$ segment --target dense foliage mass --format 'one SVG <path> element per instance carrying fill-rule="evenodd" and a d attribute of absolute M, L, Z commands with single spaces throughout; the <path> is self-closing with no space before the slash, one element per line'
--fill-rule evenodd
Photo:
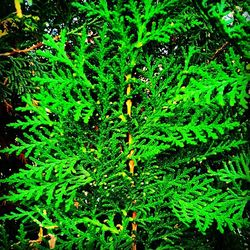
<path fill-rule="evenodd" d="M 15 188 L 1 200 L 18 204 L 15 211 L 2 217 L 2 219 L 21 220 L 20 235 L 17 249 L 21 244 L 44 249 L 136 249 L 188 249 L 186 244 L 190 244 L 209 249 L 202 241 L 187 243 L 186 236 L 195 228 L 204 235 L 215 226 L 222 234 L 226 229 L 236 233 L 247 228 L 249 193 L 247 186 L 250 179 L 249 169 L 248 124 L 247 112 L 248 106 L 249 58 L 249 10 L 246 4 L 235 5 L 233 1 L 212 3 L 208 1 L 154 1 L 148 0 L 110 1 L 102 0 L 77 2 L 72 5 L 84 18 L 75 19 L 78 27 L 65 29 L 57 36 L 45 34 L 42 49 L 35 54 L 35 62 L 39 65 L 46 64 L 46 70 L 41 68 L 38 74 L 30 80 L 37 88 L 21 98 L 25 104 L 17 109 L 24 113 L 23 118 L 9 126 L 24 130 L 22 138 L 17 138 L 16 143 L 1 152 L 24 154 L 29 160 L 25 167 L 1 182 Z M 33 222 L 40 228 L 38 240 L 28 241 L 26 226 Z"/>

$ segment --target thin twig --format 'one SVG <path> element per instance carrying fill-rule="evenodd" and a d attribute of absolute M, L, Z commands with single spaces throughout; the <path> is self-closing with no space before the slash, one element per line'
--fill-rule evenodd
<path fill-rule="evenodd" d="M 215 52 L 211 57 L 208 62 L 209 63 L 217 57 L 219 53 L 221 53 L 229 43 L 227 40 L 220 48 L 215 51 Z"/>
<path fill-rule="evenodd" d="M 42 42 L 38 42 L 37 44 L 31 46 L 31 47 L 23 49 L 13 49 L 12 51 L 3 53 L 0 53 L 0 56 L 12 56 L 16 54 L 26 53 L 33 50 L 37 49 L 43 46 L 44 44 Z M 74 34 L 78 31 L 84 28 L 87 24 L 85 24 L 67 33 L 67 35 Z M 88 24 L 89 25 L 93 23 L 99 19 L 97 18 L 94 19 L 89 23 Z M 59 40 L 60 38 L 60 36 L 56 36 L 55 35 L 54 40 Z"/>
<path fill-rule="evenodd" d="M 42 42 L 38 42 L 37 44 L 31 46 L 31 47 L 23 49 L 19 50 L 21 49 L 14 49 L 10 52 L 0 53 L 0 56 L 12 56 L 16 54 L 26 53 L 35 49 L 42 47 L 44 44 Z"/>
<path fill-rule="evenodd" d="M 16 54 L 26 53 L 33 50 L 37 49 L 43 46 L 44 44 L 43 42 L 39 42 L 36 44 L 31 46 L 31 47 L 23 49 L 14 49 L 10 52 L 0 53 L 0 56 L 12 56 Z M 55 36 L 54 39 L 56 41 L 60 39 L 60 36 Z"/>

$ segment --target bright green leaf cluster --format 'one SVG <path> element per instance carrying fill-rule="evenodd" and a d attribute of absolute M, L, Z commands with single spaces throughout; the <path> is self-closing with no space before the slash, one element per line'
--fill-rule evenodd
<path fill-rule="evenodd" d="M 215 221 L 221 233 L 227 227 L 231 230 L 245 225 L 243 213 L 249 197 L 244 185 L 237 182 L 249 182 L 249 167 L 244 155 L 235 155 L 234 164 L 229 161 L 230 155 L 237 150 L 245 149 L 246 135 L 247 86 L 250 76 L 246 74 L 244 62 L 233 47 L 225 52 L 223 63 L 210 60 L 204 51 L 191 36 L 188 44 L 178 43 L 177 48 L 171 41 L 175 39 L 182 39 L 195 29 L 207 28 L 198 17 L 201 13 L 190 8 L 191 1 L 142 1 L 128 0 L 125 5 L 122 0 L 110 4 L 105 0 L 98 3 L 90 1 L 74 4 L 84 15 L 99 18 L 100 25 L 97 29 L 97 34 L 92 43 L 88 43 L 87 29 L 83 29 L 72 50 L 68 51 L 64 46 L 70 38 L 63 30 L 59 42 L 47 35 L 44 42 L 47 48 L 37 53 L 52 67 L 51 72 L 44 72 L 43 76 L 32 78 L 41 87 L 38 93 L 24 97 L 26 105 L 18 110 L 30 113 L 22 120 L 10 126 L 27 130 L 22 139 L 17 139 L 17 144 L 4 151 L 10 153 L 25 153 L 31 163 L 17 173 L 2 182 L 15 186 L 16 190 L 1 198 L 13 202 L 18 202 L 27 209 L 18 208 L 16 212 L 2 218 L 31 220 L 44 228 L 57 225 L 52 231 L 57 237 L 57 246 L 61 249 L 129 249 L 133 241 L 132 233 L 136 236 L 136 242 L 149 249 L 162 249 L 181 248 L 177 240 L 194 222 L 199 231 L 205 234 Z M 131 117 L 128 113 L 126 104 L 129 99 L 132 103 Z M 165 55 L 159 55 L 159 49 L 165 46 L 168 51 Z M 128 161 L 133 161 L 135 169 L 133 174 L 129 168 Z M 138 224 L 138 231 L 131 232 L 132 223 Z M 215 13 L 213 7 L 209 13 Z M 137 215 L 131 218 L 134 211 Z M 192 16 L 189 11 L 196 12 Z M 130 134 L 132 139 L 128 142 Z"/>

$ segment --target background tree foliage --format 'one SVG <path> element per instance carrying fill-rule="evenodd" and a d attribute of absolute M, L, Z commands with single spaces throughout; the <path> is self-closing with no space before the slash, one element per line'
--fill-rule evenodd
<path fill-rule="evenodd" d="M 244 249 L 247 239 L 248 200 L 249 164 L 247 101 L 249 74 L 249 8 L 244 1 L 210 1 L 99 1 L 71 3 L 63 1 L 38 1 L 22 3 L 22 17 L 15 11 L 14 2 L 6 0 L 1 16 L 0 50 L 1 70 L 1 96 L 5 109 L 15 122 L 11 128 L 18 128 L 11 138 L 19 137 L 10 148 L 2 152 L 15 153 L 26 165 L 25 169 L 1 182 L 6 192 L 13 190 L 11 196 L 3 195 L 4 207 L 15 204 L 15 214 L 2 216 L 9 219 L 22 219 L 17 240 L 11 243 L 6 232 L 2 226 L 2 244 L 7 248 L 24 249 L 28 244 L 52 248 L 56 238 L 59 249 L 70 245 L 79 249 L 114 248 L 129 248 L 132 243 L 131 232 L 132 222 L 139 226 L 135 231 L 137 248 L 167 249 L 172 248 L 196 249 L 227 248 Z M 132 160 L 136 167 L 135 175 L 126 167 L 127 156 L 131 151 L 135 152 Z M 126 112 L 126 101 L 132 100 L 132 120 Z M 133 135 L 134 145 L 128 145 L 125 138 L 128 131 Z M 21 113 L 12 111 L 13 107 L 20 106 Z M 38 240 L 30 241 L 39 229 Z M 132 87 L 131 95 L 126 88 L 130 83 Z M 2 124 L 7 134 L 13 132 Z M 131 223 L 132 215 L 136 210 L 137 215 Z M 2 177 L 7 177 L 3 169 Z"/>
<path fill-rule="evenodd" d="M 22 105 L 21 97 L 26 93 L 35 93 L 40 87 L 35 85 L 31 78 L 36 75 L 40 75 L 42 71 L 50 70 L 49 66 L 46 62 L 35 55 L 35 48 L 42 48 L 41 44 L 44 34 L 48 33 L 54 36 L 58 35 L 62 27 L 68 26 L 73 28 L 78 25 L 77 21 L 73 21 L 74 17 L 82 17 L 72 7 L 69 1 L 66 4 L 65 1 L 23 1 L 21 4 L 22 18 L 18 17 L 15 6 L 15 0 L 3 0 L 0 4 L 0 104 L 0 147 L 4 148 L 11 143 L 15 142 L 17 136 L 22 137 L 22 131 L 7 127 L 7 124 L 23 117 L 15 108 Z M 12 173 L 16 172 L 19 168 L 23 166 L 27 161 L 23 153 L 17 156 L 13 155 L 1 154 L 1 178 L 5 178 Z M 8 222 L 6 228 L 10 235 L 10 239 L 14 239 L 16 233 L 15 229 L 18 225 L 14 222 Z M 2 203 L 0 209 L 0 214 L 13 210 L 14 205 Z M 1 196 L 12 187 L 1 184 Z M 38 233 L 34 231 L 36 236 Z M 12 244 L 9 241 L 9 246 Z"/>

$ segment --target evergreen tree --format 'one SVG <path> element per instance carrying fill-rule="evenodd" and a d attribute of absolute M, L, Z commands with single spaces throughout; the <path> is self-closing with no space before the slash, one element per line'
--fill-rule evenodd
<path fill-rule="evenodd" d="M 39 238 L 26 244 L 61 249 L 146 249 L 187 249 L 184 237 L 193 227 L 204 234 L 214 225 L 221 233 L 228 229 L 232 232 L 246 226 L 249 215 L 245 209 L 250 196 L 247 187 L 249 180 L 249 149 L 247 145 L 247 107 L 249 72 L 248 36 L 249 26 L 248 9 L 243 3 L 240 7 L 222 0 L 213 5 L 207 1 L 156 1 L 146 0 L 110 1 L 102 0 L 98 2 L 85 1 L 74 5 L 88 20 L 99 20 L 93 31 L 87 21 L 78 36 L 73 35 L 77 44 L 69 50 L 65 46 L 74 33 L 63 29 L 58 40 L 46 34 L 43 42 L 47 49 L 38 51 L 39 55 L 52 69 L 32 79 L 39 88 L 39 92 L 26 95 L 23 99 L 26 105 L 17 109 L 28 114 L 10 126 L 27 131 L 22 139 L 17 139 L 17 143 L 2 152 L 19 154 L 23 151 L 30 161 L 25 168 L 0 182 L 15 186 L 15 190 L 0 199 L 19 204 L 16 211 L 1 218 L 22 221 L 20 243 L 25 244 L 25 224 L 32 222 L 39 226 Z M 216 50 L 213 44 L 218 36 L 221 43 Z"/>

